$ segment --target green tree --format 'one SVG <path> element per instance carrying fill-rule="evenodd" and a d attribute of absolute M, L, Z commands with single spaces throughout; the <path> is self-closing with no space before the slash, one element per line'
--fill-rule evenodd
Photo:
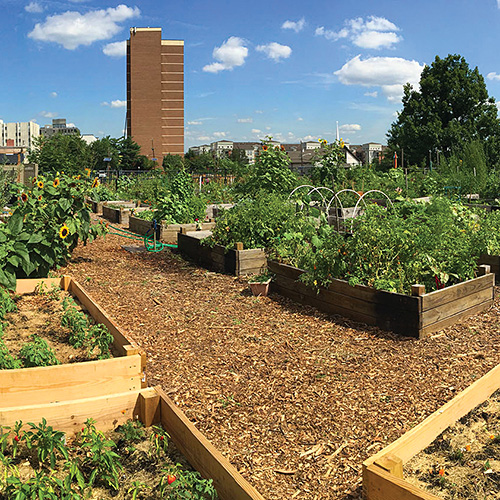
<path fill-rule="evenodd" d="M 116 170 L 120 168 L 120 155 L 119 140 L 107 136 L 90 144 L 91 162 L 89 167 L 93 170 L 100 170 L 108 167 L 113 170 Z M 104 162 L 104 158 L 111 158 L 111 162 Z"/>
<path fill-rule="evenodd" d="M 130 137 L 121 137 L 116 144 L 121 157 L 120 168 L 123 170 L 137 170 L 138 168 L 145 169 L 149 169 L 153 164 L 144 156 L 140 154 L 140 146 Z"/>
<path fill-rule="evenodd" d="M 213 173 L 215 169 L 215 163 L 213 158 L 210 153 L 205 153 L 197 155 L 189 151 L 185 156 L 185 161 L 186 169 L 190 172 L 199 174 L 202 173 Z"/>
<path fill-rule="evenodd" d="M 35 146 L 29 156 L 29 161 L 33 163 L 37 163 L 41 174 L 61 172 L 71 175 L 83 174 L 85 168 L 89 168 L 91 161 L 91 154 L 89 146 L 77 135 L 70 135 L 56 134 L 50 137 L 45 137 L 41 136 L 35 140 Z"/>
<path fill-rule="evenodd" d="M 448 55 L 444 60 L 437 56 L 431 66 L 425 66 L 420 78 L 420 90 L 414 90 L 410 84 L 404 86 L 403 109 L 387 134 L 388 144 L 392 151 L 404 149 L 405 160 L 410 164 L 424 165 L 429 163 L 429 151 L 433 158 L 437 150 L 446 156 L 450 156 L 464 144 L 477 140 L 484 141 L 485 152 L 490 163 L 497 164 L 500 159 L 500 122 L 497 116 L 497 109 L 494 98 L 489 97 L 483 77 L 476 68 L 472 70 L 461 55 Z"/>

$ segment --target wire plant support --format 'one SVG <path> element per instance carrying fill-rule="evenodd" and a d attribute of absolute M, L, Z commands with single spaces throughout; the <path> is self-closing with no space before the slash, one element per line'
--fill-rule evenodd
<path fill-rule="evenodd" d="M 175 244 L 168 244 L 160 242 L 157 237 L 159 227 L 157 221 L 153 219 L 151 228 L 147 232 L 143 237 L 131 232 L 118 227 L 112 226 L 110 225 L 109 227 L 114 230 L 109 233 L 126 238 L 138 241 L 142 241 L 145 247 L 148 252 L 159 252 L 166 248 L 175 248 L 179 247 Z"/>

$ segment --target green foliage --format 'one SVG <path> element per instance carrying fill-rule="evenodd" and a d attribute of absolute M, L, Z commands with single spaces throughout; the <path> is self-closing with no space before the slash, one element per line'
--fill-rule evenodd
<path fill-rule="evenodd" d="M 364 215 L 355 220 L 352 235 L 342 235 L 326 224 L 326 219 L 322 217 L 319 223 L 306 218 L 292 231 L 287 229 L 274 251 L 274 257 L 307 271 L 300 279 L 313 287 L 327 286 L 334 279 L 345 279 L 353 285 L 362 284 L 394 292 L 410 293 L 412 283 L 424 283 L 428 291 L 450 284 L 473 278 L 479 253 L 486 253 L 488 241 L 491 248 L 499 242 L 491 242 L 491 231 L 499 232 L 500 217 L 495 214 L 476 213 L 458 204 L 453 204 L 444 198 L 438 198 L 427 204 L 402 203 L 394 210 L 378 206 L 368 206 Z"/>
<path fill-rule="evenodd" d="M 326 140 L 321 140 L 322 147 L 315 155 L 313 159 L 314 165 L 311 175 L 312 180 L 316 185 L 323 186 L 331 186 L 334 190 L 339 191 L 338 186 L 345 182 L 347 177 L 346 170 L 344 166 L 345 162 L 344 144 L 342 140 L 336 141 L 332 143 L 328 144 Z"/>
<path fill-rule="evenodd" d="M 217 498 L 217 493 L 214 487 L 212 479 L 203 479 L 199 472 L 195 471 L 184 470 L 180 464 L 165 466 L 161 471 L 162 475 L 160 480 L 159 489 L 160 497 L 170 500 L 212 500 Z"/>
<path fill-rule="evenodd" d="M 280 238 L 285 226 L 293 225 L 300 216 L 296 214 L 295 206 L 280 195 L 261 192 L 252 199 L 245 199 L 236 204 L 233 208 L 223 211 L 219 217 L 211 237 L 206 243 L 222 245 L 227 248 L 233 248 L 236 242 L 242 242 L 245 248 L 269 248 L 275 245 L 276 240 Z"/>
<path fill-rule="evenodd" d="M 72 298 L 64 298 L 63 305 L 64 312 L 61 318 L 61 325 L 70 329 L 69 343 L 76 348 L 87 348 L 87 355 L 90 357 L 97 355 L 98 359 L 106 359 L 110 357 L 110 347 L 114 339 L 105 325 L 100 324 L 90 325 L 86 314 L 76 308 L 76 304 Z M 94 353 L 97 349 L 97 354 Z"/>
<path fill-rule="evenodd" d="M 161 457 L 162 453 L 166 453 L 170 437 L 166 431 L 161 427 L 153 426 L 151 435 L 150 436 L 150 448 L 149 455 L 159 458 Z"/>
<path fill-rule="evenodd" d="M 104 434 L 96 429 L 93 421 L 87 420 L 82 436 L 82 448 L 86 450 L 86 454 L 83 458 L 82 468 L 89 472 L 88 481 L 89 485 L 91 486 L 98 482 L 117 491 L 119 487 L 119 473 L 123 467 L 120 461 L 119 455 L 113 451 L 115 444 L 113 441 L 105 438 Z"/>
<path fill-rule="evenodd" d="M 296 175 L 290 170 L 290 160 L 283 147 L 273 145 L 269 136 L 268 140 L 264 141 L 261 149 L 256 157 L 255 164 L 249 168 L 248 175 L 244 181 L 238 186 L 238 190 L 248 196 L 254 196 L 260 191 L 264 191 L 268 193 L 275 193 L 288 194 L 296 184 L 297 180 Z"/>
<path fill-rule="evenodd" d="M 181 169 L 170 179 L 169 188 L 157 202 L 153 219 L 166 221 L 167 224 L 174 223 L 180 224 L 187 223 L 192 223 L 198 220 L 204 220 L 206 205 L 204 200 L 200 197 L 195 195 L 194 185 L 190 174 L 186 170 Z"/>
<path fill-rule="evenodd" d="M 438 149 L 444 155 L 450 155 L 464 144 L 477 140 L 484 141 L 486 155 L 489 163 L 498 164 L 500 156 L 499 144 L 500 132 L 500 122 L 497 117 L 497 110 L 494 99 L 489 97 L 484 80 L 477 68 L 471 70 L 464 58 L 458 55 L 448 55 L 444 60 L 437 56 L 431 66 L 425 66 L 420 78 L 420 90 L 415 90 L 408 84 L 404 87 L 403 109 L 387 134 L 389 147 L 399 152 L 402 147 L 406 159 L 411 164 L 428 164 L 430 150 L 434 154 Z"/>
<path fill-rule="evenodd" d="M 10 354 L 10 353 L 2 338 L 3 332 L 1 331 L 3 327 L 0 327 L 0 370 L 5 369 L 13 369 L 22 368 L 22 362 L 18 359 Z"/>
<path fill-rule="evenodd" d="M 68 175 L 74 175 L 83 174 L 85 168 L 89 166 L 91 156 L 89 148 L 85 141 L 78 135 L 53 134 L 55 135 L 48 137 L 41 136 L 35 139 L 35 146 L 31 151 L 29 155 L 29 162 L 38 164 L 40 174 L 47 175 L 52 175 L 58 172 L 64 172 Z"/>
<path fill-rule="evenodd" d="M 52 426 L 48 425 L 46 419 L 42 418 L 41 424 L 28 423 L 31 429 L 25 433 L 24 437 L 28 450 L 35 450 L 40 463 L 45 465 L 48 460 L 51 468 L 55 467 L 58 457 L 63 457 L 68 460 L 68 454 L 65 443 L 65 434 L 60 431 L 55 431 Z"/>
<path fill-rule="evenodd" d="M 44 339 L 35 334 L 30 337 L 32 341 L 27 343 L 20 349 L 19 356 L 22 361 L 24 367 L 28 368 L 29 367 L 50 366 L 60 364 L 56 357 L 54 351 Z"/>
<path fill-rule="evenodd" d="M 79 241 L 88 242 L 107 231 L 102 224 L 91 224 L 89 209 L 85 202 L 85 192 L 89 187 L 89 181 L 78 176 L 72 177 L 60 174 L 52 178 L 40 177 L 34 180 L 34 185 L 31 191 L 24 190 L 18 193 L 18 200 L 7 223 L 0 226 L 0 284 L 10 289 L 15 289 L 16 277 L 46 277 L 50 269 L 65 264 Z"/>
<path fill-rule="evenodd" d="M 128 420 L 126 423 L 120 426 L 116 429 L 118 433 L 123 434 L 123 439 L 129 442 L 134 443 L 139 441 L 143 439 L 145 435 L 144 425 L 138 420 Z"/>

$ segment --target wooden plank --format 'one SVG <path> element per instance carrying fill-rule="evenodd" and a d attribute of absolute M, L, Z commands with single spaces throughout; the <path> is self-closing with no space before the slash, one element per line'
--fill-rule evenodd
<path fill-rule="evenodd" d="M 157 391 L 160 396 L 161 416 L 162 425 L 169 434 L 177 447 L 193 467 L 201 473 L 205 478 L 211 478 L 221 500 L 265 500 L 262 496 L 247 482 L 229 462 L 202 434 L 186 417 L 168 397 L 164 391 L 158 386 Z"/>
<path fill-rule="evenodd" d="M 124 346 L 131 345 L 135 347 L 134 343 L 129 340 L 121 331 L 116 324 L 112 321 L 104 310 L 93 301 L 90 297 L 76 281 L 72 280 L 70 284 L 69 291 L 79 300 L 82 305 L 89 313 L 93 317 L 96 322 L 104 324 L 108 329 L 114 339 L 113 345 L 120 355 L 126 355 L 127 353 Z"/>
<path fill-rule="evenodd" d="M 431 333 L 445 328 L 452 325 L 461 320 L 487 310 L 494 304 L 492 299 L 467 309 L 463 310 L 456 314 L 443 319 L 435 323 L 430 324 L 423 328 L 421 330 L 419 338 L 423 338 Z"/>
<path fill-rule="evenodd" d="M 453 301 L 474 293 L 494 286 L 494 274 L 490 274 L 476 278 L 439 290 L 426 294 L 422 296 L 422 310 L 425 311 L 446 303 Z"/>
<path fill-rule="evenodd" d="M 365 500 L 440 500 L 440 498 L 422 490 L 398 477 L 397 477 L 375 465 L 371 465 L 363 469 L 363 491 Z"/>
<path fill-rule="evenodd" d="M 141 381 L 143 374 L 141 355 L 137 354 L 134 356 L 114 358 L 110 359 L 44 367 L 0 370 L 0 407 L 23 406 L 27 404 L 43 404 L 57 401 L 79 399 L 83 394 L 87 397 L 95 397 L 110 394 L 137 390 L 141 388 Z"/>
<path fill-rule="evenodd" d="M 248 249 L 246 250 L 238 251 L 237 256 L 238 260 L 242 263 L 250 261 L 260 260 L 264 262 L 267 267 L 267 260 L 265 252 L 263 249 Z"/>
<path fill-rule="evenodd" d="M 352 312 L 353 315 L 361 314 L 372 319 L 370 324 L 385 324 L 389 321 L 395 324 L 401 323 L 404 326 L 411 326 L 414 328 L 419 325 L 418 312 L 418 298 L 411 304 L 412 308 L 406 307 L 406 303 L 400 304 L 397 295 L 392 305 L 379 304 L 369 299 L 374 297 L 366 294 L 367 299 L 357 297 L 343 293 L 344 289 L 338 292 L 336 287 L 331 287 L 328 289 L 320 289 L 318 294 L 315 289 L 306 286 L 304 283 L 279 276 L 275 276 L 275 281 L 278 285 L 298 293 L 306 297 L 309 304 L 314 305 L 320 309 L 335 312 L 338 308 L 339 313 L 348 316 Z"/>
<path fill-rule="evenodd" d="M 56 429 L 72 435 L 81 430 L 82 426 L 88 418 L 93 418 L 96 422 L 96 427 L 100 430 L 104 431 L 112 429 L 139 415 L 138 406 L 138 397 L 141 390 L 89 398 L 38 405 L 32 405 L 3 408 L 0 412 L 0 426 L 13 426 L 15 422 L 21 420 L 25 423 L 39 423 L 44 416 L 48 423 Z"/>
<path fill-rule="evenodd" d="M 335 279 L 329 286 L 330 291 L 343 294 L 344 296 L 369 302 L 389 306 L 403 308 L 412 311 L 418 311 L 420 307 L 420 298 L 397 293 L 388 292 L 361 285 L 351 286 L 346 281 Z M 281 276 L 288 278 L 297 280 L 304 271 L 290 266 L 279 264 L 269 260 L 268 264 L 270 271 L 278 277 Z"/>
<path fill-rule="evenodd" d="M 384 455 L 391 453 L 400 458 L 405 463 L 415 455 L 431 444 L 438 435 L 451 425 L 489 398 L 500 386 L 500 364 L 499 364 L 431 415 L 422 422 L 382 450 L 365 461 L 364 465 L 368 466 Z"/>
<path fill-rule="evenodd" d="M 493 299 L 493 287 L 488 287 L 488 288 L 472 293 L 462 297 L 457 297 L 456 299 L 430 309 L 424 310 L 422 313 L 422 327 L 424 328 L 438 322 L 445 320 L 450 317 L 465 314 L 467 310 L 482 304 L 490 303 Z"/>
<path fill-rule="evenodd" d="M 160 397 L 157 391 L 155 391 L 153 387 L 143 391 L 139 395 L 139 419 L 145 427 L 150 427 L 151 425 L 160 423 Z"/>
<path fill-rule="evenodd" d="M 43 283 L 46 290 L 50 290 L 53 285 L 58 287 L 63 288 L 63 282 L 62 278 L 37 278 L 33 279 L 18 279 L 16 282 L 16 288 L 15 293 L 19 295 L 27 294 L 32 293 Z"/>

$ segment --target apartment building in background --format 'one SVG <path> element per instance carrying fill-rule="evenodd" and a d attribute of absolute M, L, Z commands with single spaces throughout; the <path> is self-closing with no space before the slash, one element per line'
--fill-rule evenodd
<path fill-rule="evenodd" d="M 73 124 L 67 124 L 67 120 L 64 118 L 59 118 L 55 119 L 52 119 L 52 125 L 46 125 L 40 129 L 40 134 L 44 137 L 48 138 L 56 134 L 73 135 L 80 135 L 80 130 Z"/>
<path fill-rule="evenodd" d="M 169 154 L 184 155 L 184 42 L 180 40 L 162 40 L 161 28 L 130 28 L 130 38 L 127 42 L 127 135 L 140 145 L 142 154 L 151 159 L 156 158 L 157 163 L 161 165 L 164 156 Z"/>
<path fill-rule="evenodd" d="M 40 127 L 37 123 L 32 121 L 26 122 L 21 122 L 5 123 L 0 119 L 0 147 L 9 147 L 22 148 L 28 151 L 32 149 L 34 139 L 40 135 Z"/>

